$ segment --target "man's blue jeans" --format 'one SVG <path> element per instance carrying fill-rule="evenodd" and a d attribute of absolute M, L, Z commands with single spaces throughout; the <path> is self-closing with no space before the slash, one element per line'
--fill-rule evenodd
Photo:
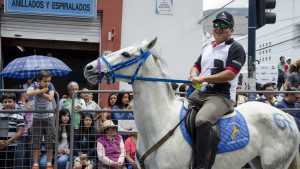
<path fill-rule="evenodd" d="M 15 162 L 14 169 L 21 169 L 25 167 L 26 166 L 31 166 L 30 161 L 31 163 L 31 159 L 30 142 L 30 136 L 21 136 L 18 140 L 16 149 L 15 158 Z"/>
<path fill-rule="evenodd" d="M 65 154 L 61 154 L 63 155 L 59 155 L 57 163 L 58 166 L 56 167 L 59 169 L 65 169 L 66 167 L 66 165 L 69 160 L 69 155 Z"/>

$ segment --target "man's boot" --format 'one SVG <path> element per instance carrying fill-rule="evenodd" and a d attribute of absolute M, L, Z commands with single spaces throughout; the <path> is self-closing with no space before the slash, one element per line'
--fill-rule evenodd
<path fill-rule="evenodd" d="M 207 164 L 209 163 L 212 151 L 213 132 L 212 127 L 213 126 L 211 122 L 206 122 L 196 127 L 196 141 L 195 145 L 194 158 L 193 169 L 209 169 L 206 167 L 210 166 Z"/>

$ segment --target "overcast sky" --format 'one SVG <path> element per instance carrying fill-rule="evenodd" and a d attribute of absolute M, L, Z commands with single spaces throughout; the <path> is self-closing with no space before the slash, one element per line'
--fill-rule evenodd
<path fill-rule="evenodd" d="M 204 4 L 203 10 L 206 11 L 204 10 L 219 8 L 228 3 L 232 1 L 233 0 L 203 0 L 203 6 Z M 248 7 L 248 0 L 234 0 L 236 1 L 227 6 L 228 7 Z"/>

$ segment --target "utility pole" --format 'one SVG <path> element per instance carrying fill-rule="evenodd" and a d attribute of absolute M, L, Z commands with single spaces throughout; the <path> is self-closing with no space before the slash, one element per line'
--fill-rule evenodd
<path fill-rule="evenodd" d="M 276 21 L 276 13 L 266 12 L 266 8 L 270 10 L 275 8 L 276 4 L 276 0 L 249 0 L 249 9 L 248 26 L 249 24 L 248 31 L 248 76 L 249 90 L 251 91 L 255 91 L 256 89 L 256 69 L 255 65 L 256 57 L 256 29 L 258 29 L 262 27 L 266 24 L 274 24 Z M 251 101 L 255 100 L 256 93 L 249 93 L 249 100 Z"/>
<path fill-rule="evenodd" d="M 248 21 L 248 79 L 249 87 L 250 91 L 255 91 L 256 89 L 256 73 L 255 69 L 256 51 L 256 0 L 249 0 L 249 7 L 248 16 L 249 14 Z M 255 100 L 256 93 L 249 93 L 248 99 L 251 101 Z"/>

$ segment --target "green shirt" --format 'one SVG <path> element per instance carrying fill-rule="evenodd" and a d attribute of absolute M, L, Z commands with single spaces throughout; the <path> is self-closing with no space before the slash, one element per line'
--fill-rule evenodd
<path fill-rule="evenodd" d="M 61 99 L 60 102 L 60 111 L 62 108 L 67 109 L 70 111 L 71 119 L 72 117 L 72 99 L 68 98 L 64 99 Z M 74 122 L 74 128 L 77 129 L 79 128 L 79 126 L 81 118 L 81 114 L 79 112 L 75 112 L 74 119 L 75 117 Z M 76 98 L 75 101 L 74 107 L 79 106 L 84 110 L 86 109 L 85 101 L 84 100 L 80 98 Z"/>
<path fill-rule="evenodd" d="M 283 76 L 283 71 L 287 70 L 286 69 L 286 64 L 279 63 L 278 68 L 278 76 Z"/>

